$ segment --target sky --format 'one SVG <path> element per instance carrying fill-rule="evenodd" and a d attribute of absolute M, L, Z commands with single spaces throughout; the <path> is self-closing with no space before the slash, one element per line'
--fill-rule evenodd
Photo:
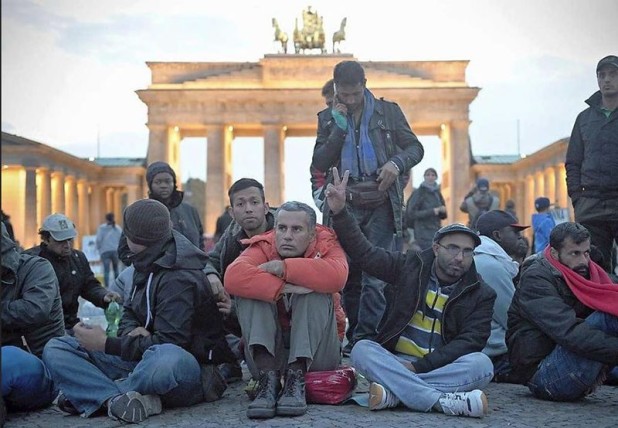
<path fill-rule="evenodd" d="M 618 54 L 618 0 L 383 0 L 379 2 L 270 0 L 213 2 L 200 0 L 1 0 L 1 30 L 2 130 L 38 141 L 80 157 L 145 157 L 148 143 L 147 109 L 134 92 L 151 84 L 147 61 L 222 61 L 257 62 L 266 54 L 277 52 L 270 20 L 275 16 L 283 30 L 291 34 L 295 18 L 309 5 L 323 17 L 328 46 L 343 17 L 347 17 L 346 38 L 340 49 L 361 61 L 470 60 L 466 76 L 468 84 L 482 89 L 470 106 L 470 133 L 473 155 L 532 153 L 570 134 L 576 115 L 586 107 L 584 101 L 598 89 L 595 74 L 596 62 L 608 54 Z M 314 141 L 305 137 L 286 140 L 286 198 L 311 203 L 308 177 L 297 172 L 307 171 Z M 260 162 L 262 142 L 254 139 L 237 139 L 233 146 L 233 180 L 247 175 L 263 181 L 263 166 Z M 181 146 L 182 178 L 205 178 L 205 139 L 187 139 Z M 423 170 L 431 165 L 440 171 L 440 148 L 436 137 L 420 137 L 427 151 L 424 161 L 413 170 L 414 183 L 421 183 Z"/>

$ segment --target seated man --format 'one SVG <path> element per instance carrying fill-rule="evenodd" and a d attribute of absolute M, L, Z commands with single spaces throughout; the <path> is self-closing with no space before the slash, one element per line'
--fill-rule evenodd
<path fill-rule="evenodd" d="M 129 258 L 133 272 L 131 299 L 125 302 L 117 337 L 107 337 L 103 328 L 90 326 L 80 322 L 74 328 L 75 337 L 68 336 L 51 340 L 45 348 L 43 358 L 63 395 L 59 402 L 60 408 L 87 417 L 105 407 L 110 418 L 132 423 L 141 422 L 150 415 L 160 413 L 163 405 L 167 407 L 186 406 L 201 402 L 204 396 L 201 380 L 200 364 L 218 364 L 233 358 L 224 337 L 222 320 L 210 290 L 204 286 L 205 279 L 202 270 L 207 256 L 179 233 L 171 230 L 170 213 L 162 203 L 151 199 L 143 199 L 132 204 L 124 210 L 124 230 L 131 253 Z"/>
<path fill-rule="evenodd" d="M 482 243 L 475 250 L 474 260 L 477 272 L 482 278 L 497 294 L 491 324 L 491 334 L 483 352 L 491 358 L 494 365 L 494 376 L 496 381 L 506 381 L 510 370 L 505 339 L 507 327 L 507 313 L 515 290 L 514 279 L 519 273 L 519 263 L 513 259 L 520 253 L 526 251 L 527 247 L 521 231 L 529 227 L 518 224 L 516 218 L 506 211 L 494 210 L 481 215 L 477 221 L 477 229 Z"/>
<path fill-rule="evenodd" d="M 316 224 L 316 212 L 308 205 L 298 202 L 286 202 L 275 213 L 275 229 L 242 242 L 250 245 L 227 269 L 225 277 L 225 289 L 236 298 L 237 311 L 245 345 L 245 358 L 254 378 L 259 380 L 257 395 L 247 410 L 248 418 L 269 418 L 278 415 L 297 416 L 307 411 L 304 376 L 306 371 L 334 370 L 340 362 L 340 346 L 334 312 L 333 294 L 341 290 L 345 284 L 348 272 L 346 257 L 332 229 Z M 281 370 L 286 368 L 285 385 L 280 397 Z"/>
<path fill-rule="evenodd" d="M 556 225 L 550 234 L 549 245 L 539 254 L 526 260 L 519 285 L 514 295 L 508 314 L 508 329 L 506 337 L 513 377 L 520 382 L 527 385 L 535 396 L 542 399 L 557 401 L 570 401 L 579 399 L 591 393 L 603 380 L 611 367 L 618 365 L 618 286 L 614 285 L 601 267 L 590 260 L 590 232 L 579 223 L 567 222 Z"/>
<path fill-rule="evenodd" d="M 1 275 L 2 279 L 1 300 L 1 331 L 2 335 L 1 364 L 2 397 L 10 411 L 14 410 L 19 411 L 31 410 L 49 405 L 57 395 L 50 374 L 40 358 L 46 343 L 52 338 L 64 335 L 64 325 L 61 300 L 56 277 L 52 267 L 46 260 L 39 257 L 18 253 L 15 243 L 10 238 L 4 223 L 2 223 L 1 252 Z"/>
<path fill-rule="evenodd" d="M 121 297 L 118 293 L 110 291 L 103 287 L 96 278 L 85 255 L 82 251 L 73 249 L 73 242 L 77 234 L 74 223 L 65 215 L 57 213 L 47 217 L 39 231 L 41 238 L 41 244 L 25 251 L 28 254 L 40 256 L 48 260 L 52 265 L 58 280 L 64 316 L 65 328 L 70 334 L 74 325 L 80 321 L 77 315 L 79 307 L 78 297 L 81 297 L 99 307 L 104 308 L 113 300 L 121 301 Z"/>
<path fill-rule="evenodd" d="M 450 415 L 481 417 L 488 411 L 487 398 L 480 389 L 486 386 L 493 378 L 493 366 L 491 360 L 481 352 L 490 334 L 492 312 L 496 293 L 480 280 L 474 267 L 473 256 L 474 248 L 480 244 L 480 239 L 472 230 L 460 224 L 445 226 L 435 233 L 432 247 L 419 253 L 409 252 L 405 253 L 393 252 L 374 246 L 365 238 L 353 217 L 345 208 L 345 194 L 349 171 L 340 179 L 338 171 L 333 168 L 334 182 L 329 184 L 326 192 L 328 205 L 332 211 L 335 230 L 345 251 L 353 261 L 359 263 L 363 270 L 393 286 L 393 295 L 375 341 L 363 340 L 356 343 L 351 352 L 351 362 L 370 382 L 369 410 L 378 410 L 403 404 L 410 409 L 425 412 L 435 410 Z"/>

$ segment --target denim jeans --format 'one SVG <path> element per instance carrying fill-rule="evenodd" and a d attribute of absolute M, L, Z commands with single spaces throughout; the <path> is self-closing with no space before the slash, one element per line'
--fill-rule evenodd
<path fill-rule="evenodd" d="M 413 410 L 426 412 L 431 410 L 442 394 L 448 392 L 465 392 L 483 388 L 489 384 L 493 376 L 493 365 L 489 357 L 480 352 L 468 354 L 461 357 L 449 364 L 426 373 L 415 373 L 406 368 L 401 362 L 414 362 L 416 358 L 403 354 L 394 354 L 385 349 L 378 343 L 367 340 L 363 340 L 356 343 L 350 355 L 352 365 L 371 382 L 377 382 L 391 392 L 407 407 Z"/>
<path fill-rule="evenodd" d="M 374 339 L 377 334 L 377 328 L 382 318 L 386 305 L 386 300 L 384 296 L 384 282 L 362 271 L 358 264 L 350 262 L 348 280 L 343 291 L 343 305 L 349 321 L 349 333 L 346 335 L 349 341 L 354 342 L 361 339 Z M 348 207 L 358 223 L 365 237 L 375 246 L 389 250 L 393 249 L 393 241 L 395 228 L 391 203 L 387 200 L 384 204 L 374 209 L 365 209 L 354 207 Z"/>
<path fill-rule="evenodd" d="M 575 354 L 558 344 L 554 349 L 540 364 L 536 372 L 528 383 L 529 390 L 538 398 L 554 401 L 571 401 L 579 399 L 591 393 L 596 385 L 602 380 L 609 369 L 607 365 L 597 361 L 591 360 Z M 592 325 L 605 332 L 612 335 L 618 335 L 618 317 L 600 312 L 594 312 L 586 318 L 585 322 Z"/>
<path fill-rule="evenodd" d="M 34 355 L 14 346 L 2 346 L 1 351 L 1 373 L 2 395 L 9 410 L 28 411 L 48 406 L 53 401 L 57 394 L 50 373 L 42 361 Z"/>
<path fill-rule="evenodd" d="M 110 284 L 109 276 L 110 272 L 110 264 L 113 269 L 114 273 L 114 279 L 118 277 L 119 273 L 119 262 L 118 253 L 115 251 L 108 251 L 101 254 L 101 260 L 103 265 L 104 277 L 104 283 L 106 288 L 109 288 Z"/>
<path fill-rule="evenodd" d="M 134 391 L 144 394 L 154 394 L 159 395 L 164 406 L 169 407 L 189 406 L 202 401 L 203 395 L 200 374 L 200 366 L 192 354 L 173 344 L 153 345 L 145 351 L 140 361 L 125 361 L 121 357 L 97 351 L 88 351 L 81 347 L 74 337 L 66 336 L 50 340 L 44 349 L 43 358 L 57 386 L 77 410 L 87 417 L 103 406 L 108 399 L 129 391 Z"/>

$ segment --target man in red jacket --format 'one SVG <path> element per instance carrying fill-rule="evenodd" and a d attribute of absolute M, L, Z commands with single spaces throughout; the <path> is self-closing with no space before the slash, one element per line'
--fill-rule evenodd
<path fill-rule="evenodd" d="M 306 204 L 298 202 L 286 202 L 276 211 L 274 229 L 264 234 L 255 236 L 243 242 L 250 245 L 228 268 L 224 277 L 225 289 L 236 298 L 238 318 L 246 345 L 245 358 L 254 378 L 259 379 L 257 396 L 249 406 L 247 413 L 248 418 L 269 418 L 278 415 L 297 416 L 307 412 L 304 375 L 306 371 L 334 370 L 340 362 L 340 345 L 334 313 L 333 293 L 340 291 L 345 284 L 348 272 L 346 256 L 332 230 L 316 223 L 316 212 Z M 282 368 L 286 370 L 285 385 L 280 396 Z"/>

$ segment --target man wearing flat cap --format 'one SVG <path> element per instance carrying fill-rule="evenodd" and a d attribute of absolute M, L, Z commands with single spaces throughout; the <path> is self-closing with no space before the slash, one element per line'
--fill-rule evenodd
<path fill-rule="evenodd" d="M 519 273 L 519 263 L 514 260 L 518 254 L 527 250 L 527 245 L 520 231 L 530 227 L 518 224 L 517 219 L 508 212 L 500 210 L 494 210 L 481 215 L 477 221 L 477 229 L 480 236 L 481 243 L 475 250 L 474 260 L 478 274 L 482 277 L 483 281 L 495 291 L 497 296 L 494 305 L 491 326 L 491 334 L 483 352 L 491 358 L 494 365 L 494 375 L 497 381 L 510 370 L 505 339 L 507 328 L 507 314 L 515 289 L 513 280 Z"/>
<path fill-rule="evenodd" d="M 172 230 L 169 211 L 161 202 L 145 198 L 132 204 L 124 210 L 124 231 L 131 254 L 132 288 L 129 301 L 125 301 L 117 337 L 107 337 L 102 328 L 79 323 L 74 327 L 75 337 L 67 336 L 51 340 L 44 349 L 43 358 L 62 394 L 58 404 L 62 410 L 87 417 L 104 408 L 110 417 L 131 423 L 141 422 L 149 416 L 161 412 L 162 406 L 169 407 L 187 406 L 203 401 L 205 396 L 201 381 L 202 365 L 212 366 L 234 359 L 225 339 L 222 319 L 202 271 L 207 256 L 179 233 Z"/>
<path fill-rule="evenodd" d="M 326 193 L 333 217 L 333 226 L 346 253 L 368 273 L 386 282 L 393 290 L 375 342 L 366 339 L 356 342 L 351 353 L 352 364 L 370 381 L 369 410 L 378 410 L 403 405 L 412 410 L 426 412 L 434 410 L 449 415 L 483 417 L 487 411 L 487 399 L 481 389 L 489 384 L 493 376 L 493 363 L 482 351 L 490 334 L 493 306 L 496 296 L 494 291 L 480 280 L 475 269 L 473 257 L 474 250 L 481 242 L 477 234 L 464 225 L 454 224 L 443 227 L 435 233 L 432 247 L 420 252 L 393 252 L 372 245 L 364 236 L 354 218 L 346 209 L 345 198 L 348 170 L 340 180 L 338 170 L 333 168 L 334 183 L 328 185 Z"/>
<path fill-rule="evenodd" d="M 596 68 L 596 73 L 599 90 L 585 102 L 590 106 L 577 116 L 570 139 L 565 161 L 567 189 L 574 208 L 575 220 L 590 231 L 592 244 L 598 248 L 603 255 L 603 268 L 611 274 L 615 262 L 611 258 L 613 242 L 618 243 L 618 172 L 618 57 L 610 54 L 599 61 Z"/>
<path fill-rule="evenodd" d="M 73 222 L 65 214 L 55 213 L 45 218 L 39 232 L 41 239 L 40 245 L 26 250 L 26 254 L 39 256 L 49 261 L 53 267 L 58 280 L 64 316 L 65 328 L 70 335 L 75 324 L 79 322 L 77 315 L 79 307 L 79 296 L 97 306 L 105 309 L 111 300 L 122 301 L 121 297 L 117 292 L 106 290 L 96 278 L 84 253 L 73 248 L 73 242 L 77 235 L 77 231 Z"/>

